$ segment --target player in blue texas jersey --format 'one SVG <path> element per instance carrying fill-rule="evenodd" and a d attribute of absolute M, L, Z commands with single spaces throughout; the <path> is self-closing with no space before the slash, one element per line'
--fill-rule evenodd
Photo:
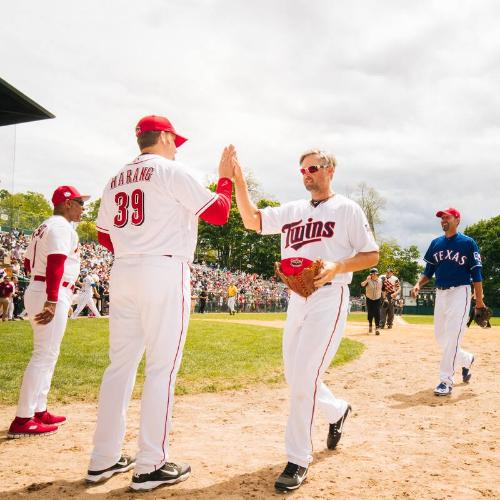
<path fill-rule="evenodd" d="M 441 224 L 444 234 L 432 241 L 424 257 L 426 264 L 424 272 L 412 290 L 412 295 L 416 298 L 420 290 L 435 274 L 436 290 L 434 317 L 435 336 L 443 351 L 440 367 L 440 382 L 434 391 L 437 396 L 451 395 L 455 368 L 461 366 L 463 382 L 468 383 L 471 377 L 471 366 L 474 360 L 474 355 L 461 349 L 461 344 L 466 327 L 471 298 L 471 284 L 473 284 L 475 296 L 478 297 L 476 308 L 485 307 L 483 300 L 481 257 L 477 243 L 471 238 L 457 231 L 460 220 L 460 212 L 453 207 L 436 212 L 436 216 L 441 218 Z"/>

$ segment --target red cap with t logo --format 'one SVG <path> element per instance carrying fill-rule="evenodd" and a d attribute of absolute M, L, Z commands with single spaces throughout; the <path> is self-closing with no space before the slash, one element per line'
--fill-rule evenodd
<path fill-rule="evenodd" d="M 144 133 L 150 131 L 164 131 L 173 133 L 175 136 L 175 146 L 179 147 L 188 140 L 177 133 L 175 129 L 169 120 L 165 117 L 153 115 L 151 115 L 143 118 L 139 121 L 136 127 L 136 136 L 138 137 Z"/>
<path fill-rule="evenodd" d="M 450 215 L 458 219 L 462 218 L 461 217 L 460 212 L 456 209 L 451 207 L 444 210 L 441 210 L 436 213 L 436 217 L 441 217 L 444 215 Z"/>

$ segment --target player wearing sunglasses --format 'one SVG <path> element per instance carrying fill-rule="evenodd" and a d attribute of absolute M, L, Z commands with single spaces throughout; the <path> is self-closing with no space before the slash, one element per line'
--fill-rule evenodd
<path fill-rule="evenodd" d="M 312 460 L 312 431 L 316 408 L 320 409 L 330 424 L 327 440 L 327 448 L 335 449 L 341 437 L 344 422 L 352 408 L 347 402 L 335 397 L 322 380 L 324 372 L 330 365 L 342 338 L 348 311 L 349 287 L 353 272 L 372 267 L 378 263 L 378 247 L 372 235 L 364 213 L 358 204 L 341 195 L 334 193 L 331 186 L 336 166 L 335 157 L 318 150 L 309 150 L 302 155 L 299 162 L 304 186 L 310 194 L 310 199 L 290 202 L 278 207 L 268 207 L 259 211 L 250 199 L 241 166 L 235 157 L 235 181 L 237 202 L 245 227 L 263 234 L 281 234 L 281 270 L 293 275 L 319 258 L 325 263 L 315 280 L 316 291 L 306 298 L 292 291 L 283 336 L 283 352 L 286 381 L 290 387 L 290 408 L 285 437 L 285 444 L 288 463 L 275 483 L 275 488 L 281 492 L 298 489 L 306 477 L 309 464 Z"/>

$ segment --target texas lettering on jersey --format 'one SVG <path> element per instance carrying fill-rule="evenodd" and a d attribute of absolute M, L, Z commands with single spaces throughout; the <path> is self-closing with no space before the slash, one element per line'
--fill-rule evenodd
<path fill-rule="evenodd" d="M 446 249 L 448 250 L 443 250 L 433 253 L 433 258 L 436 264 L 440 263 L 440 262 L 448 260 L 449 261 L 453 261 L 462 266 L 466 264 L 467 260 L 467 256 L 461 254 L 457 251 Z"/>
<path fill-rule="evenodd" d="M 286 224 L 282 227 L 282 233 L 286 234 L 285 248 L 292 247 L 295 251 L 307 244 L 321 241 L 324 238 L 331 238 L 334 234 L 335 222 L 331 221 L 315 221 L 309 217 L 304 225 L 302 219 L 297 221 Z"/>

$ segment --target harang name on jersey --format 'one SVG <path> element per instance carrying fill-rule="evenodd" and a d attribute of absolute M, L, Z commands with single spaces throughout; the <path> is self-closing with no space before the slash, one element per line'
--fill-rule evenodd
<path fill-rule="evenodd" d="M 331 221 L 324 222 L 322 221 L 315 221 L 311 218 L 307 218 L 307 223 L 302 224 L 302 220 L 297 221 L 286 224 L 282 227 L 282 233 L 286 233 L 286 239 L 285 248 L 292 247 L 295 251 L 307 244 L 321 241 L 322 238 L 331 238 L 334 234 L 335 222 Z"/>
<path fill-rule="evenodd" d="M 467 256 L 459 254 L 461 252 L 450 250 L 444 250 L 433 253 L 433 257 L 436 263 L 440 263 L 440 262 L 448 260 L 449 261 L 453 261 L 462 266 L 467 262 Z"/>
<path fill-rule="evenodd" d="M 150 181 L 153 173 L 154 169 L 153 167 L 137 167 L 134 169 L 129 169 L 112 178 L 110 185 L 110 190 L 125 184 L 129 184 L 144 181 Z"/>

